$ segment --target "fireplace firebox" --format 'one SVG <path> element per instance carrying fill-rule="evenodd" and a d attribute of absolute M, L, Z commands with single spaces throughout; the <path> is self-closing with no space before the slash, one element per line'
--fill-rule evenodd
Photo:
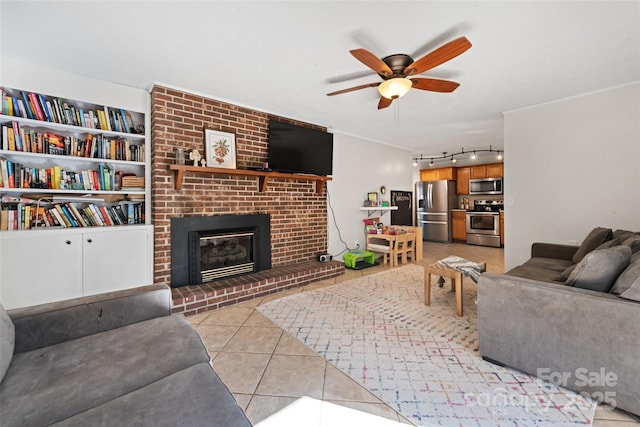
<path fill-rule="evenodd" d="M 194 232 L 189 232 L 190 283 L 200 283 L 240 274 L 250 273 L 254 271 L 253 252 L 253 231 L 244 232 L 238 230 L 229 233 L 217 234 Z"/>
<path fill-rule="evenodd" d="M 271 268 L 270 223 L 269 214 L 252 214 L 250 215 L 225 215 L 219 216 L 172 218 L 171 223 L 171 286 L 176 287 L 199 284 L 238 275 L 251 273 Z"/>

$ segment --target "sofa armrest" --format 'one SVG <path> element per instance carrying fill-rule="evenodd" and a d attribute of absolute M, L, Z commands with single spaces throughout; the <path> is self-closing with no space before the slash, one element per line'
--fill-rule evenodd
<path fill-rule="evenodd" d="M 531 252 L 531 258 L 537 257 L 550 258 L 556 259 L 571 260 L 573 256 L 579 247 L 577 246 L 550 243 L 538 242 L 532 243 Z"/>
<path fill-rule="evenodd" d="M 7 311 L 15 327 L 15 354 L 51 345 L 154 318 L 171 315 L 171 290 L 165 285 L 151 285 L 136 288 L 27 307 L 14 309 Z"/>
<path fill-rule="evenodd" d="M 640 340 L 640 303 L 623 299 L 611 294 L 494 273 L 485 273 L 480 276 L 478 287 L 477 325 L 480 352 L 483 357 L 544 379 L 555 373 L 564 374 L 562 387 L 593 396 L 615 396 L 615 406 L 640 415 L 640 364 L 637 357 Z M 615 381 L 595 382 L 584 381 L 585 376 L 596 375 L 602 380 L 603 371 L 607 375 L 615 375 Z"/>

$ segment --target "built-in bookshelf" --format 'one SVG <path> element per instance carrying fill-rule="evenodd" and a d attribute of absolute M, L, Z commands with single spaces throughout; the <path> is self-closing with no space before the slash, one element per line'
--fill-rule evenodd
<path fill-rule="evenodd" d="M 20 74 L 14 70 L 13 80 L 2 82 L 0 93 L 0 298 L 6 308 L 15 308 L 140 286 L 153 283 L 153 229 L 150 216 L 150 181 L 148 123 L 149 100 L 144 91 L 96 80 L 89 81 L 74 75 L 56 73 L 57 79 L 40 79 L 37 73 L 29 73 L 40 91 L 52 90 L 81 96 L 85 93 L 92 103 L 7 86 L 24 84 Z M 118 95 L 128 108 L 118 108 Z M 98 104 L 105 99 L 116 105 Z M 80 92 L 76 86 L 87 89 Z"/>
<path fill-rule="evenodd" d="M 1 142 L 0 148 L 0 231 L 27 230 L 38 228 L 63 228 L 117 226 L 149 223 L 144 212 L 149 192 L 145 184 L 147 166 L 146 151 L 145 113 L 109 106 L 90 103 L 3 86 L 0 90 L 2 100 L 0 107 Z"/>

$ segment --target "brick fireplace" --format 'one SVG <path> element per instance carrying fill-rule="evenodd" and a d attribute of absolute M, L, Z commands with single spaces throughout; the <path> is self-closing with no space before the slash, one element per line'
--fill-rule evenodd
<path fill-rule="evenodd" d="M 258 179 L 253 177 L 195 174 L 186 174 L 180 191 L 175 189 L 175 177 L 167 167 L 174 162 L 175 148 L 183 148 L 186 153 L 197 148 L 204 155 L 204 128 L 236 133 L 237 169 L 244 169 L 259 166 L 268 159 L 268 123 L 270 118 L 323 130 L 317 126 L 299 122 L 162 86 L 155 86 L 151 92 L 152 160 L 152 216 L 154 227 L 154 282 L 168 285 L 172 284 L 171 241 L 171 222 L 173 218 L 258 214 L 268 214 L 270 218 L 272 269 L 238 278 L 219 280 L 198 288 L 194 285 L 174 289 L 174 310 L 190 314 L 341 274 L 343 267 L 341 263 L 319 264 L 314 257 L 327 251 L 327 207 L 326 194 L 316 194 L 314 182 L 272 178 L 266 191 L 260 192 Z"/>

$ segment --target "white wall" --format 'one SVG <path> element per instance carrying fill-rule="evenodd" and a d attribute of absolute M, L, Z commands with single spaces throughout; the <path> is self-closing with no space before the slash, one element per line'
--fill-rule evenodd
<path fill-rule="evenodd" d="M 381 186 L 386 186 L 387 191 L 382 200 L 390 200 L 390 190 L 413 191 L 413 170 L 411 152 L 407 150 L 373 142 L 334 131 L 333 180 L 326 183 L 330 205 L 328 209 L 328 227 L 329 239 L 328 251 L 337 259 L 342 260 L 342 255 L 345 251 L 345 243 L 352 250 L 357 239 L 362 250 L 365 246 L 364 219 L 368 217 L 368 212 L 360 210 L 369 192 L 379 192 Z M 390 224 L 390 213 L 388 212 L 381 217 L 381 221 L 386 224 Z"/>
<path fill-rule="evenodd" d="M 0 64 L 0 84 L 9 87 L 19 89 L 91 103 L 117 107 L 129 110 L 147 113 L 149 106 L 150 96 L 147 91 L 111 82 L 95 79 L 50 68 L 46 68 L 8 58 L 3 58 Z"/>
<path fill-rule="evenodd" d="M 504 122 L 505 152 L 505 271 L 530 258 L 530 243 L 541 241 L 569 244 L 579 244 L 593 227 L 602 226 L 640 231 L 640 82 L 506 113 Z"/>

